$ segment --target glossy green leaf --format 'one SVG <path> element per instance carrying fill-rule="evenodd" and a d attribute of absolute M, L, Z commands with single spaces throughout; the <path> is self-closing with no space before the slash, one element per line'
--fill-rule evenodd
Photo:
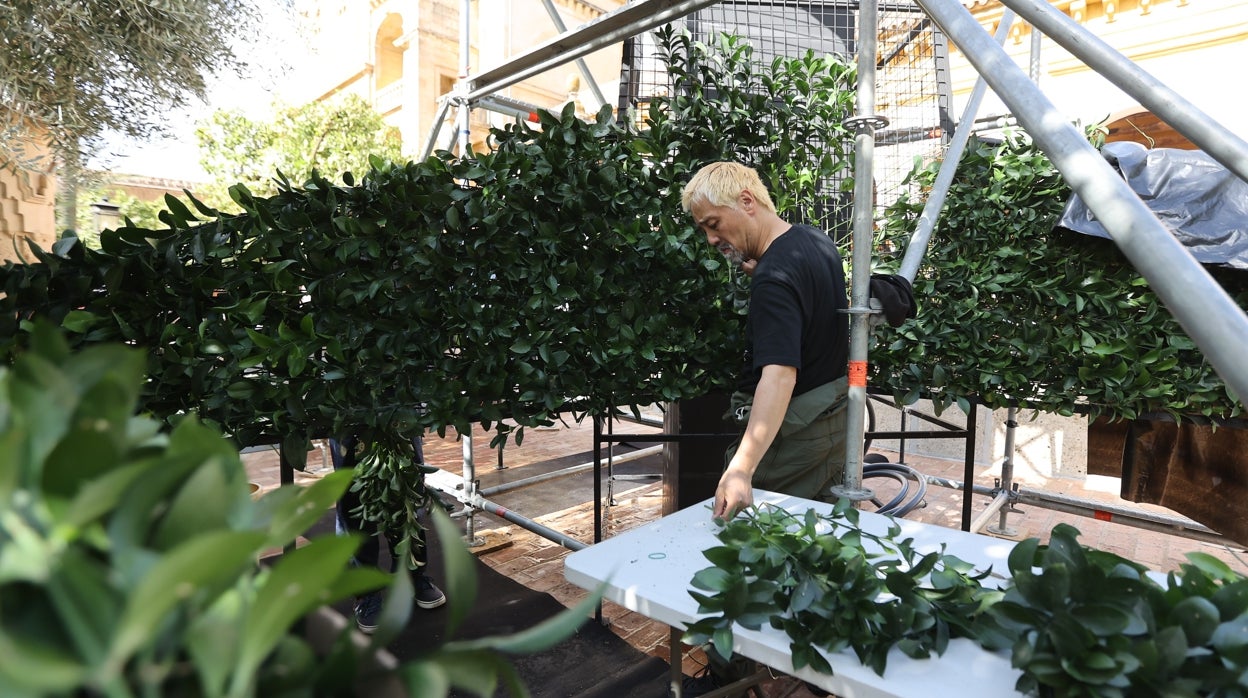
<path fill-rule="evenodd" d="M 156 628 L 178 604 L 201 589 L 215 587 L 223 581 L 233 578 L 252 561 L 263 540 L 263 534 L 220 530 L 204 533 L 165 553 L 130 592 L 113 637 L 108 659 L 115 666 L 119 666 L 154 637 Z"/>
<path fill-rule="evenodd" d="M 124 596 L 111 587 L 106 568 L 87 556 L 82 549 L 70 549 L 60 556 L 58 568 L 48 581 L 47 588 L 56 608 L 64 630 L 72 640 L 79 656 L 92 666 L 100 665 L 106 658 L 114 627 L 117 623 Z"/>
<path fill-rule="evenodd" d="M 325 475 L 309 485 L 290 489 L 287 495 L 275 500 L 270 519 L 267 523 L 268 534 L 265 547 L 283 547 L 308 530 L 334 505 L 350 485 L 353 474 L 350 470 L 339 470 Z"/>
<path fill-rule="evenodd" d="M 286 553 L 276 562 L 263 580 L 249 609 L 239 649 L 238 661 L 232 681 L 235 688 L 244 685 L 295 622 L 315 608 L 333 601 L 326 592 L 326 587 L 343 572 L 359 542 L 349 537 L 322 536 L 295 550 Z"/>
<path fill-rule="evenodd" d="M 1189 597 L 1180 601 L 1171 609 L 1168 619 L 1170 623 L 1177 624 L 1182 628 L 1189 643 L 1194 646 L 1203 645 L 1208 642 L 1220 623 L 1220 614 L 1217 607 L 1208 599 L 1201 597 Z"/>
<path fill-rule="evenodd" d="M 247 495 L 247 474 L 236 452 L 217 434 L 191 420 L 182 422 L 171 438 L 170 451 L 174 453 L 188 449 L 196 451 L 203 460 L 192 472 L 169 502 L 167 509 L 151 540 L 158 548 L 167 549 L 204 531 L 227 526 L 233 512 L 244 502 Z"/>
<path fill-rule="evenodd" d="M 1115 605 L 1103 604 L 1090 604 L 1075 607 L 1071 609 L 1071 617 L 1079 624 L 1095 635 L 1102 637 L 1110 637 L 1123 633 L 1131 623 L 1130 613 Z"/>
<path fill-rule="evenodd" d="M 444 511 L 434 506 L 431 510 L 431 516 L 442 552 L 445 575 L 447 586 L 458 593 L 448 595 L 448 609 L 447 632 L 448 636 L 453 634 L 471 609 L 477 592 L 477 581 L 474 567 L 475 563 L 462 541 L 462 534 Z"/>
<path fill-rule="evenodd" d="M 1227 661 L 1232 662 L 1241 667 L 1248 668 L 1248 617 L 1241 616 L 1218 625 L 1209 640 L 1215 650 Z"/>
<path fill-rule="evenodd" d="M 400 669 L 399 673 L 409 695 L 415 698 L 440 698 L 449 694 L 452 684 L 448 668 L 434 658 L 405 663 Z"/>
<path fill-rule="evenodd" d="M 44 695 L 54 692 L 68 692 L 83 684 L 88 668 L 75 657 L 50 646 L 38 644 L 30 639 L 15 635 L 0 626 L 0 687 L 7 685 L 25 691 L 30 691 L 29 695 Z"/>

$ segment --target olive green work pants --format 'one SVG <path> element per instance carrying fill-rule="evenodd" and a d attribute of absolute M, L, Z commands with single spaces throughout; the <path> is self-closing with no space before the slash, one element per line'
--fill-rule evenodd
<path fill-rule="evenodd" d="M 833 486 L 843 484 L 846 448 L 846 380 L 843 378 L 792 399 L 784 424 L 761 460 L 752 480 L 753 487 L 813 500 L 831 500 L 828 490 Z M 752 394 L 738 393 L 733 395 L 731 419 L 743 428 L 747 422 Z M 739 437 L 725 453 L 725 468 L 731 460 L 740 444 Z"/>

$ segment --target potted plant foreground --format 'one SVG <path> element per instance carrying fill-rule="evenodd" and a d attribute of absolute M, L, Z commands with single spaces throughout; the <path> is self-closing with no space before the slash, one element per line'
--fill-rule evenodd
<path fill-rule="evenodd" d="M 412 603 L 407 574 L 390 575 L 350 565 L 358 538 L 330 535 L 315 538 L 266 564 L 259 564 L 262 553 L 288 547 L 326 513 L 350 483 L 350 471 L 335 472 L 308 486 L 285 486 L 257 500 L 251 499 L 245 470 L 233 443 L 189 416 L 165 433 L 159 421 L 135 415 L 146 360 L 139 350 L 105 343 L 74 354 L 50 324 L 33 330 L 31 348 L 0 373 L 0 694 L 8 697 L 78 695 L 280 696 L 443 695 L 456 685 L 481 695 L 492 695 L 501 678 L 517 696 L 525 692 L 503 654 L 540 651 L 563 639 L 584 621 L 598 597 L 516 636 L 444 644 L 401 666 L 382 649 L 404 624 Z M 452 625 L 464 617 L 476 594 L 471 558 L 449 518 L 434 512 L 449 582 L 459 590 L 448 611 Z M 328 608 L 333 602 L 392 584 L 379 632 L 366 641 Z"/>

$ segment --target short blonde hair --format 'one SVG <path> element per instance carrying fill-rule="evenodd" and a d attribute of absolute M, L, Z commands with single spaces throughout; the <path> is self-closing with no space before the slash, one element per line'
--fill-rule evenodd
<path fill-rule="evenodd" d="M 694 203 L 705 202 L 711 205 L 738 208 L 738 196 L 743 191 L 749 191 L 764 209 L 775 213 L 775 207 L 770 195 L 758 174 L 754 169 L 735 162 L 722 161 L 709 164 L 700 169 L 683 188 L 681 201 L 683 209 L 688 213 Z"/>

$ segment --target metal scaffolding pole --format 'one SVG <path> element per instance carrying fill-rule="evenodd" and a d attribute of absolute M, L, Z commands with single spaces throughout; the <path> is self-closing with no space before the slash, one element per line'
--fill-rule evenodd
<path fill-rule="evenodd" d="M 471 0 L 462 0 L 460 11 L 460 70 L 459 79 L 462 84 L 469 76 L 471 69 L 471 39 L 470 28 Z M 467 153 L 470 142 L 471 117 L 471 103 L 466 101 L 460 105 L 457 115 L 458 128 L 457 139 L 460 157 L 464 157 Z"/>
<path fill-rule="evenodd" d="M 454 497 L 465 506 L 463 510 L 470 520 L 474 512 L 481 511 L 494 515 L 574 551 L 588 547 L 585 543 L 578 541 L 567 534 L 548 527 L 508 509 L 503 506 L 484 497 L 475 488 L 465 489 L 463 481 L 445 471 L 439 470 L 427 475 L 426 482 L 428 486 Z M 469 545 L 478 545 L 482 542 L 469 539 Z"/>
<path fill-rule="evenodd" d="M 1002 0 L 1003 5 L 1011 9 L 1091 68 L 1128 94 L 1243 180 L 1248 181 L 1248 142 L 1224 127 L 1188 101 L 1056 8 L 1041 0 Z"/>
<path fill-rule="evenodd" d="M 715 4 L 721 0 L 641 0 L 626 5 L 576 29 L 562 34 L 528 52 L 512 58 L 502 65 L 483 72 L 473 78 L 468 98 L 473 99 L 490 94 L 528 78 L 587 55 L 595 51 L 645 31 L 673 21 L 705 7 Z"/>
<path fill-rule="evenodd" d="M 470 432 L 462 436 L 463 479 L 464 493 L 470 498 L 478 496 L 477 487 L 477 480 L 475 472 L 475 463 L 472 434 Z M 479 544 L 474 527 L 473 510 L 467 509 L 465 519 L 465 538 L 471 546 Z"/>
<path fill-rule="evenodd" d="M 591 112 L 607 103 L 588 65 L 584 59 L 578 58 L 575 62 L 582 77 L 586 82 L 596 101 L 595 109 L 588 110 Z M 541 0 L 552 22 L 560 34 L 566 33 L 567 29 L 552 0 Z"/>
<path fill-rule="evenodd" d="M 1241 361 L 1244 346 L 1248 346 L 1248 317 L 1131 190 L 1077 128 L 1066 119 L 957 0 L 918 0 L 919 4 L 958 46 L 990 85 L 1099 220 L 1136 270 L 1140 272 L 1236 396 L 1248 396 L 1248 365 Z M 1080 28 L 1080 38 L 1092 36 Z"/>
<path fill-rule="evenodd" d="M 858 76 L 856 114 L 846 122 L 847 129 L 855 133 L 854 196 L 851 302 L 848 310 L 850 339 L 848 372 L 846 453 L 843 484 L 832 489 L 834 494 L 856 501 L 869 500 L 874 494 L 863 486 L 862 464 L 866 399 L 868 345 L 871 325 L 871 312 L 869 283 L 874 232 L 874 184 L 873 171 L 875 131 L 887 126 L 887 119 L 875 114 L 875 84 L 877 49 L 878 6 L 876 0 L 863 0 L 859 9 Z"/>
<path fill-rule="evenodd" d="M 441 127 L 448 114 L 452 104 L 452 97 L 449 94 L 441 99 L 431 127 L 430 133 L 427 139 L 425 147 L 422 153 L 422 159 L 426 159 L 433 153 L 437 146 L 437 140 L 441 131 Z"/>

